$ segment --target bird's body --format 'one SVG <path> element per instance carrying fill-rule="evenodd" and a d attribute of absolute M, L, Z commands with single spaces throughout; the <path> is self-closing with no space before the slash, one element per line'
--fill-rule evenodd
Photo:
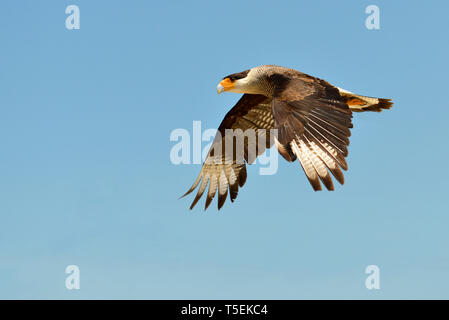
<path fill-rule="evenodd" d="M 352 122 L 352 112 L 371 111 L 379 111 L 391 108 L 392 104 L 389 99 L 384 99 L 361 96 L 334 86 L 323 80 L 292 69 L 271 65 L 265 65 L 224 77 L 217 87 L 217 93 L 227 91 L 244 94 L 234 107 L 228 112 L 218 129 L 217 135 L 196 181 L 185 195 L 189 194 L 200 184 L 198 192 L 191 206 L 191 210 L 203 194 L 209 184 L 206 201 L 206 210 L 218 191 L 218 209 L 223 206 L 229 191 L 231 201 L 235 200 L 239 189 L 246 182 L 246 169 L 245 162 L 252 163 L 255 158 L 275 143 L 280 154 L 289 162 L 298 159 L 314 190 L 321 190 L 321 181 L 328 190 L 335 190 L 330 174 L 343 185 L 344 179 L 341 169 L 347 170 L 346 156 Z M 234 131 L 243 138 L 242 156 L 245 160 L 240 161 L 236 151 Z M 242 132 L 255 132 L 255 140 L 251 140 L 248 136 L 243 137 Z M 225 147 L 233 144 L 231 148 Z"/>

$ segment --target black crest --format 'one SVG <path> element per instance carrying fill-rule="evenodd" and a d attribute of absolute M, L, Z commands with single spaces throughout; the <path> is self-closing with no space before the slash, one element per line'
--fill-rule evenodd
<path fill-rule="evenodd" d="M 244 78 L 246 77 L 250 70 L 246 70 L 241 72 L 232 74 L 225 77 L 223 79 L 229 78 L 232 82 L 233 81 Z"/>

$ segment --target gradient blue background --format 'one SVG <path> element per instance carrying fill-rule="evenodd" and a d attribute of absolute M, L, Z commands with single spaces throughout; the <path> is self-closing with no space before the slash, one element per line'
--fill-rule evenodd
<path fill-rule="evenodd" d="M 447 147 L 449 46 L 447 41 L 449 5 L 447 1 L 277 1 L 157 1 L 8 1 L 0 3 L 0 298 L 225 298 L 268 298 L 272 299 L 327 298 L 449 298 L 449 233 Z M 355 114 L 345 186 L 333 192 L 313 193 L 298 163 L 291 164 L 281 160 L 277 175 L 260 177 L 257 165 L 248 168 L 248 180 L 235 203 L 227 202 L 219 213 L 214 200 L 210 210 L 203 212 L 203 200 L 194 211 L 187 210 L 193 198 L 178 200 L 196 178 L 200 165 L 171 165 L 169 132 L 176 128 L 191 129 L 193 120 L 201 120 L 204 129 L 217 127 L 225 114 L 240 97 L 235 94 L 216 95 L 215 86 L 222 76 L 262 64 L 276 64 L 295 68 L 357 93 L 393 98 L 395 104 L 391 112 Z M 365 289 L 365 266 L 373 264 L 381 267 L 381 291 Z M 372 4 L 380 6 L 381 30 L 372 31 L 365 29 L 365 7 Z M 70 31 L 65 28 L 65 8 L 74 3 L 81 9 L 81 29 Z M 75 264 L 81 268 L 81 290 L 65 289 L 65 266 Z"/>

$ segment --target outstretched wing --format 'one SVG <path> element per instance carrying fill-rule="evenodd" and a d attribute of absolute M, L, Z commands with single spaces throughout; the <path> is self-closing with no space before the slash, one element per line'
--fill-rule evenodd
<path fill-rule="evenodd" d="M 246 166 L 245 162 L 251 163 L 268 148 L 272 145 L 273 141 L 269 130 L 274 128 L 274 120 L 272 115 L 271 100 L 263 95 L 258 95 L 244 94 L 234 107 L 228 112 L 220 125 L 207 157 L 201 169 L 199 176 L 191 187 L 184 196 L 188 195 L 199 186 L 198 191 L 191 205 L 190 209 L 192 209 L 208 188 L 205 206 L 206 210 L 218 191 L 218 210 L 222 207 L 227 197 L 229 188 L 230 198 L 232 202 L 236 199 L 238 192 L 238 188 L 243 186 L 246 180 Z M 255 134 L 253 139 L 249 136 L 252 132 Z M 239 138 L 242 144 L 240 149 L 238 143 Z"/>
<path fill-rule="evenodd" d="M 288 161 L 292 161 L 296 158 L 284 155 L 294 154 L 299 161 L 314 190 L 321 190 L 320 179 L 328 190 L 335 190 L 329 171 L 333 174 L 337 181 L 344 184 L 344 177 L 341 169 L 347 170 L 347 164 L 345 158 L 348 153 L 347 148 L 349 144 L 350 128 L 352 128 L 352 113 L 345 101 L 341 96 L 337 88 L 323 80 L 299 73 L 288 77 L 278 74 L 273 74 L 270 78 L 275 88 L 272 105 L 275 122 L 275 126 L 278 130 L 279 147 L 283 148 L 289 152 L 280 152 Z"/>

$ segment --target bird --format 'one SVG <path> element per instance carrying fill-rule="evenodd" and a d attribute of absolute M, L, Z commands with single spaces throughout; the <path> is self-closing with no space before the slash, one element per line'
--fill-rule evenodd
<path fill-rule="evenodd" d="M 275 144 L 282 157 L 289 162 L 298 160 L 314 191 L 322 190 L 322 183 L 329 192 L 335 189 L 331 175 L 343 186 L 344 176 L 342 170 L 348 170 L 346 159 L 348 152 L 349 138 L 351 134 L 353 112 L 380 112 L 393 106 L 391 99 L 369 97 L 356 94 L 333 85 L 326 81 L 293 69 L 275 65 L 263 65 L 225 76 L 217 86 L 217 93 L 230 92 L 243 94 L 240 99 L 226 115 L 218 128 L 217 133 L 197 178 L 191 187 L 182 197 L 191 193 L 199 186 L 197 193 L 190 207 L 193 209 L 208 187 L 205 204 L 205 211 L 209 206 L 218 192 L 218 211 L 222 208 L 228 196 L 233 203 L 236 198 L 239 190 L 245 184 L 247 176 L 246 163 L 252 164 L 256 157 Z M 225 151 L 224 145 L 235 143 L 235 138 L 229 137 L 233 131 L 242 132 L 246 130 L 253 130 L 261 143 L 244 139 L 243 151 L 243 161 Z M 236 153 L 235 145 L 231 150 Z M 256 145 L 255 151 L 251 146 Z"/>

